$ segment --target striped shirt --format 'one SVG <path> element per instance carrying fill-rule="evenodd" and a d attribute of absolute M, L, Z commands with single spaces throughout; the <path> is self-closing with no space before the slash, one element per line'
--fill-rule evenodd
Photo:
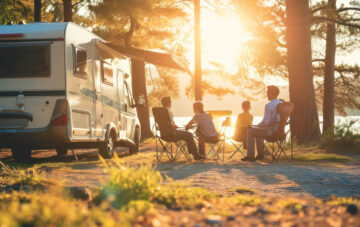
<path fill-rule="evenodd" d="M 210 114 L 206 113 L 198 113 L 194 115 L 192 119 L 197 125 L 199 131 L 202 136 L 207 137 L 217 137 L 218 135 L 211 117 Z"/>

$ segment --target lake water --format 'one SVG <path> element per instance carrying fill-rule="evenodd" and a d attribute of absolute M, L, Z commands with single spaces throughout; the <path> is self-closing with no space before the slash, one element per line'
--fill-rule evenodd
<path fill-rule="evenodd" d="M 336 115 L 335 120 L 336 125 L 340 125 L 345 123 L 349 123 L 351 121 L 355 121 L 355 123 L 351 128 L 351 130 L 355 132 L 360 134 L 360 116 L 349 116 L 345 117 L 337 116 Z M 175 123 L 179 126 L 183 126 L 187 124 L 191 119 L 193 117 L 190 116 L 186 117 L 175 117 Z M 225 118 L 225 117 L 214 118 L 214 122 L 217 128 L 218 127 L 222 124 L 221 123 Z M 253 123 L 254 125 L 258 123 L 262 120 L 262 116 L 254 116 L 254 121 Z M 233 127 L 236 121 L 236 116 L 231 116 L 231 121 Z M 152 126 L 154 124 L 154 120 L 152 116 L 150 120 Z M 320 115 L 320 128 L 322 128 L 322 118 Z M 231 134 L 233 130 L 229 129 L 231 130 L 227 133 Z"/>

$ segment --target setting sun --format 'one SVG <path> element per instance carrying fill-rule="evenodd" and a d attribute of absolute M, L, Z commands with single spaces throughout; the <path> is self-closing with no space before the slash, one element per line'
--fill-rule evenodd
<path fill-rule="evenodd" d="M 204 53 L 204 57 L 210 61 L 215 61 L 224 65 L 228 64 L 226 68 L 229 70 L 233 67 L 235 59 L 238 57 L 241 51 L 242 44 L 250 39 L 249 35 L 243 30 L 242 25 L 240 21 L 233 18 L 220 17 L 216 15 L 212 14 L 205 14 L 202 23 L 202 36 Z"/>

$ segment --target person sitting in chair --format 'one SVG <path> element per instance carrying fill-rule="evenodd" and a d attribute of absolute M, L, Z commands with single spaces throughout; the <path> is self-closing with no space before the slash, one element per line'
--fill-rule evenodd
<path fill-rule="evenodd" d="M 198 135 L 199 139 L 199 153 L 203 156 L 205 156 L 205 140 L 212 142 L 217 142 L 219 136 L 215 128 L 211 115 L 205 112 L 203 103 L 199 102 L 195 102 L 193 105 L 193 109 L 195 114 L 191 120 L 188 123 L 185 128 L 185 129 L 189 129 L 192 125 L 196 124 L 197 125 L 197 129 L 196 134 Z"/>
<path fill-rule="evenodd" d="M 235 133 L 233 137 L 234 140 L 244 142 L 244 147 L 246 150 L 247 131 L 248 127 L 249 127 L 252 125 L 253 121 L 253 115 L 251 114 L 250 113 L 251 106 L 250 101 L 244 101 L 243 103 L 242 101 L 242 106 L 243 112 L 238 115 L 237 118 L 235 128 Z"/>
<path fill-rule="evenodd" d="M 260 160 L 264 159 L 264 138 L 268 137 L 272 135 L 277 131 L 279 124 L 280 120 L 280 116 L 277 112 L 277 105 L 283 101 L 278 99 L 279 92 L 279 88 L 275 86 L 267 86 L 267 97 L 270 102 L 266 104 L 264 116 L 262 121 L 256 126 L 249 128 L 247 132 L 247 145 L 248 147 L 247 152 L 247 156 L 241 160 L 246 161 L 251 161 Z M 255 159 L 255 141 L 256 139 L 257 155 Z"/>
<path fill-rule="evenodd" d="M 193 137 L 192 133 L 189 132 L 184 130 L 180 130 L 178 126 L 176 124 L 173 118 L 174 118 L 174 116 L 171 110 L 171 97 L 169 96 L 165 96 L 167 97 L 163 97 L 161 100 L 162 105 L 168 109 L 170 117 L 172 127 L 174 131 L 174 133 L 180 140 L 184 140 L 186 142 L 187 146 L 188 152 L 193 155 L 194 159 L 199 160 L 197 159 L 201 159 L 201 157 L 198 153 L 198 148 L 197 150 L 196 144 Z"/>

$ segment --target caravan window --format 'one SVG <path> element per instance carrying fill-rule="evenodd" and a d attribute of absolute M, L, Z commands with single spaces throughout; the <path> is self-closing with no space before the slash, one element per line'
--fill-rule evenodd
<path fill-rule="evenodd" d="M 50 47 L 49 43 L 41 43 L 33 44 L 0 44 L 0 77 L 31 77 L 42 76 L 40 77 L 50 76 Z"/>
<path fill-rule="evenodd" d="M 101 63 L 102 67 L 102 82 L 105 84 L 111 85 L 112 87 L 114 79 L 113 76 L 113 70 L 112 65 L 106 62 L 102 61 Z"/>
<path fill-rule="evenodd" d="M 75 46 L 73 46 L 74 50 L 74 63 L 75 75 L 78 76 L 83 77 L 87 77 L 87 54 L 86 50 L 81 49 Z"/>

